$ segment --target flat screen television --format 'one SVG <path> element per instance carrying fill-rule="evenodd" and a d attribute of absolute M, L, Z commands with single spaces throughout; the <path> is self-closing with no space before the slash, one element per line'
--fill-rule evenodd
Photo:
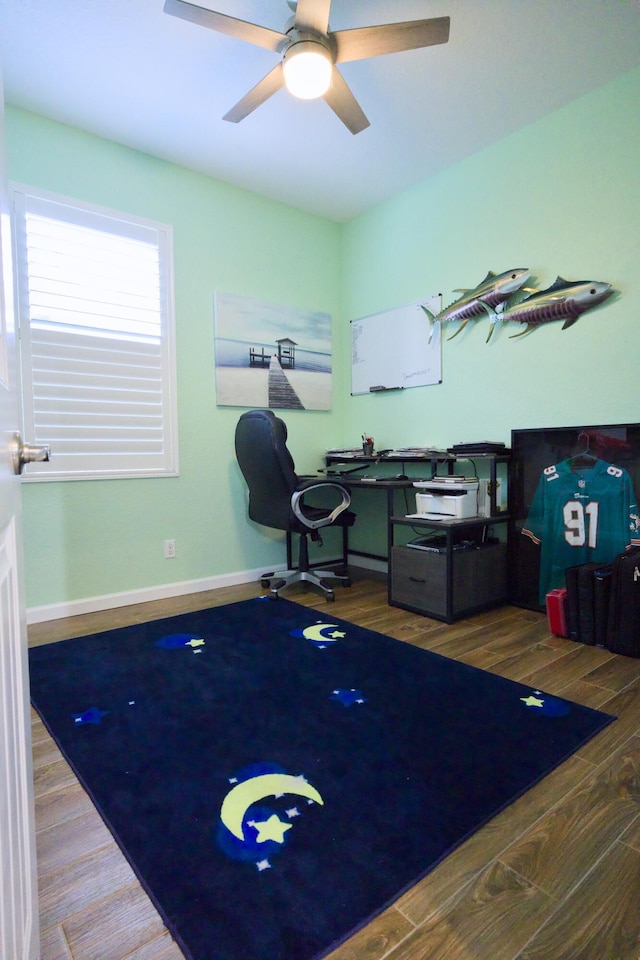
<path fill-rule="evenodd" d="M 511 432 L 512 458 L 509 485 L 509 513 L 511 517 L 509 543 L 509 598 L 514 605 L 536 610 L 544 610 L 538 598 L 540 548 L 522 533 L 541 473 L 547 467 L 586 450 L 592 455 L 623 468 L 630 474 L 637 497 L 640 492 L 640 423 L 593 425 L 594 424 L 547 428 L 515 429 Z"/>

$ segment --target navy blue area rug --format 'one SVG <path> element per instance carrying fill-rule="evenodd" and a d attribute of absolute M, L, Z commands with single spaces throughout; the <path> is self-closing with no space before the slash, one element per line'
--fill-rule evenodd
<path fill-rule="evenodd" d="M 32 702 L 96 805 L 185 954 L 194 960 L 303 960 L 322 957 L 389 904 L 493 816 L 527 790 L 614 718 L 454 661 L 285 600 L 261 598 L 31 649 Z"/>

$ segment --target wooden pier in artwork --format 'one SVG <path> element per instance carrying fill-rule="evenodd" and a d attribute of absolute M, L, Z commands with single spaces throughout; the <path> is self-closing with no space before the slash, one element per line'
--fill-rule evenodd
<path fill-rule="evenodd" d="M 291 385 L 277 358 L 273 356 L 270 363 L 268 381 L 268 406 L 274 408 L 299 409 L 305 409 L 297 394 Z"/>
<path fill-rule="evenodd" d="M 305 409 L 297 394 L 288 379 L 285 370 L 295 370 L 295 348 L 298 344 L 289 338 L 283 338 L 276 341 L 277 349 L 277 355 L 266 351 L 264 347 L 249 347 L 249 364 L 251 368 L 268 368 L 268 406 L 274 408 Z"/>

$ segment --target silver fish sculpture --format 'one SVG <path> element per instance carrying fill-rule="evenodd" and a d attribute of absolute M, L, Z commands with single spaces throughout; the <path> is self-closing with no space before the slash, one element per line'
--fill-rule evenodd
<path fill-rule="evenodd" d="M 489 304 L 493 309 L 505 301 L 524 285 L 531 275 L 527 268 L 517 268 L 498 274 L 489 271 L 483 281 L 473 289 L 463 288 L 458 288 L 453 292 L 459 292 L 463 294 L 460 298 L 435 315 L 424 306 L 421 307 L 428 317 L 431 324 L 429 340 L 431 340 L 435 323 L 455 321 L 462 321 L 461 327 L 448 339 L 452 339 L 464 329 L 469 320 L 483 316 L 486 308 L 483 304 Z"/>
<path fill-rule="evenodd" d="M 485 301 L 485 307 L 490 317 L 492 325 L 486 342 L 490 339 L 495 323 L 512 321 L 527 325 L 524 330 L 510 338 L 521 336 L 540 324 L 560 319 L 565 320 L 561 329 L 566 329 L 575 323 L 580 315 L 601 303 L 613 293 L 611 284 L 595 281 L 570 281 L 558 276 L 552 285 L 545 290 L 536 292 L 513 306 L 505 306 L 499 313 Z"/>

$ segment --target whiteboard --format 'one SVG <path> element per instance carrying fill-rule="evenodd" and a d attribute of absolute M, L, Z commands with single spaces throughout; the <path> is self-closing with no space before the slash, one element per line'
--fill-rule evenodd
<path fill-rule="evenodd" d="M 420 302 L 365 317 L 351 322 L 352 346 L 352 379 L 351 394 L 357 394 L 436 384 L 442 382 L 441 341 L 441 323 L 431 324 L 423 309 L 422 304 L 435 316 L 441 311 L 441 295 L 438 294 Z"/>

